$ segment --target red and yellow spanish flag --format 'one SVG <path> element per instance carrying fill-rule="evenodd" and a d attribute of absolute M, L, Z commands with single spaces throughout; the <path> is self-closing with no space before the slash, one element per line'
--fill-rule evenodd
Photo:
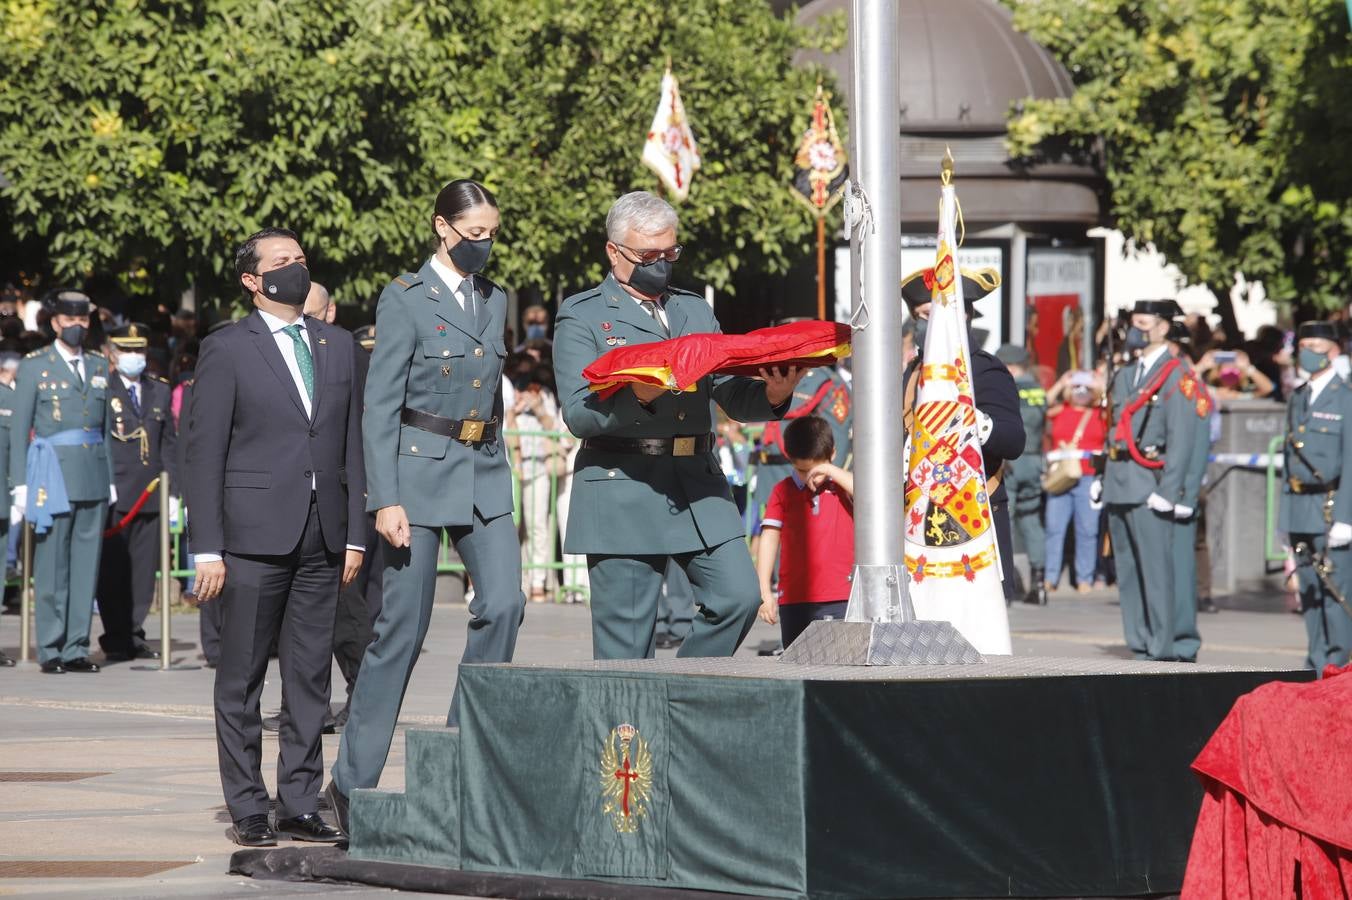
<path fill-rule="evenodd" d="M 676 78 L 668 65 L 663 77 L 658 108 L 646 138 L 642 160 L 658 177 L 667 190 L 671 198 L 679 202 L 687 198 L 693 176 L 700 166 L 699 152 L 687 118 Z"/>
<path fill-rule="evenodd" d="M 918 619 L 950 621 L 977 650 L 984 654 L 1011 654 L 1012 647 L 1002 586 L 1001 567 L 985 475 L 971 374 L 971 360 L 962 282 L 956 263 L 956 195 L 952 184 L 942 186 L 937 254 L 931 284 L 931 304 L 911 430 L 906 438 L 905 531 L 905 562 L 910 578 L 909 591 Z"/>

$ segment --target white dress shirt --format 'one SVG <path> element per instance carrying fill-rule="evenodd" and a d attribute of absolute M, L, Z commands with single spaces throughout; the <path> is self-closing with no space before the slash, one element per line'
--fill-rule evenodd
<path fill-rule="evenodd" d="M 1165 344 L 1152 351 L 1143 354 L 1139 359 L 1139 367 L 1136 376 L 1134 387 L 1139 387 L 1146 376 L 1154 366 L 1161 356 L 1168 351 L 1168 345 Z"/>
<path fill-rule="evenodd" d="M 142 389 L 142 385 L 140 379 L 132 379 L 119 372 L 119 376 L 126 389 L 135 402 L 136 407 L 140 408 L 144 399 Z"/>
<path fill-rule="evenodd" d="M 1334 378 L 1339 376 L 1336 370 L 1331 365 L 1329 367 L 1313 376 L 1309 381 L 1310 389 L 1309 405 L 1312 407 L 1318 397 L 1323 390 Z"/>
<path fill-rule="evenodd" d="M 462 309 L 472 316 L 474 312 L 472 308 L 466 309 L 464 292 L 460 288 L 465 279 L 451 268 L 445 265 L 434 255 L 429 261 L 433 270 L 452 292 Z M 472 281 L 469 286 L 470 291 L 474 291 Z"/>
<path fill-rule="evenodd" d="M 630 297 L 640 308 L 644 315 L 650 315 L 643 304 L 647 302 L 653 302 L 655 305 L 656 314 L 663 327 L 670 333 L 670 328 L 669 323 L 665 309 L 665 301 L 660 300 L 654 301 L 641 300 L 631 294 Z"/>
<path fill-rule="evenodd" d="M 73 375 L 76 371 L 74 363 L 79 362 L 79 367 L 78 371 L 81 382 L 88 382 L 88 376 L 87 367 L 84 363 L 82 350 L 78 350 L 74 353 L 70 353 L 66 348 L 64 344 L 58 340 L 53 343 L 58 353 L 65 362 Z"/>
<path fill-rule="evenodd" d="M 291 336 L 282 330 L 293 324 L 301 325 L 301 336 L 310 350 L 313 361 L 313 346 L 303 315 L 293 323 L 289 323 L 270 313 L 259 309 L 260 316 L 271 332 L 290 373 L 305 410 L 307 418 L 313 418 L 312 403 L 308 393 L 297 362 L 295 344 Z"/>
<path fill-rule="evenodd" d="M 301 328 L 301 336 L 310 350 L 313 361 L 313 345 L 303 314 L 292 324 L 266 311 L 259 309 L 258 313 L 272 334 L 290 373 L 308 419 L 313 419 L 312 402 L 305 385 L 296 356 L 295 340 L 283 330 L 293 324 L 299 324 Z M 193 553 L 195 563 L 222 561 L 223 557 L 219 552 Z M 364 552 L 364 546 L 347 544 L 347 549 Z M 317 476 L 312 475 L 312 492 L 317 486 Z"/>

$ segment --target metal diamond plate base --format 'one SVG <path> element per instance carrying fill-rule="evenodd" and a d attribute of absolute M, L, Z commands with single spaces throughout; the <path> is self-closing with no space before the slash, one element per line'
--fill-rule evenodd
<path fill-rule="evenodd" d="M 782 663 L 797 665 L 906 666 L 911 665 L 957 665 L 983 663 L 984 659 L 950 622 L 928 621 L 868 623 L 839 621 L 814 621 L 785 651 L 781 658 Z"/>

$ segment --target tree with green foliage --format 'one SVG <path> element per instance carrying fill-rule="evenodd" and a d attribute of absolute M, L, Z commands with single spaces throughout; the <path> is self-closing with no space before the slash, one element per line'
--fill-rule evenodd
<path fill-rule="evenodd" d="M 428 252 L 431 202 L 440 186 L 454 177 L 476 177 L 498 193 L 505 221 L 490 273 L 505 284 L 553 296 L 601 277 L 604 212 L 617 194 L 657 183 L 639 161 L 666 60 L 670 56 L 705 161 L 682 212 L 682 238 L 690 249 L 682 277 L 726 288 L 738 267 L 780 273 L 807 252 L 812 225 L 788 195 L 792 149 L 818 73 L 793 65 L 798 49 L 843 42 L 843 23 L 809 34 L 759 0 L 692 0 L 678 5 L 630 0 L 445 0 L 4 0 L 0 5 L 0 222 L 12 241 L 43 242 L 52 279 L 68 283 L 111 272 L 127 290 L 173 301 L 190 285 L 209 303 L 237 301 L 230 255 L 238 240 L 263 225 L 282 224 L 300 231 L 316 274 L 348 301 L 370 302 L 382 285 Z"/>
<path fill-rule="evenodd" d="M 1217 295 L 1229 334 L 1238 334 L 1229 298 L 1236 274 L 1262 282 L 1268 296 L 1280 303 L 1326 309 L 1346 305 L 1352 257 L 1352 184 L 1344 162 L 1350 129 L 1352 44 L 1343 0 L 1010 0 L 1016 25 L 1052 51 L 1068 68 L 1078 88 L 1070 99 L 1030 101 L 1012 116 L 1008 142 L 1012 157 L 1031 162 L 1085 153 L 1101 159 L 1110 188 L 1113 223 L 1137 244 L 1153 244 L 1193 283 L 1205 284 Z"/>

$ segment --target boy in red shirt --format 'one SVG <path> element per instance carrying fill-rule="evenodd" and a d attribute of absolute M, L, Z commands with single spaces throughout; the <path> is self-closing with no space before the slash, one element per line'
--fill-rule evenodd
<path fill-rule="evenodd" d="M 811 415 L 793 420 L 783 432 L 783 446 L 795 472 L 773 488 L 764 516 L 756 563 L 763 597 L 758 617 L 769 624 L 780 622 L 783 646 L 787 648 L 811 621 L 830 618 L 843 619 L 850 592 L 850 577 L 854 565 L 853 474 L 832 464 L 835 440 L 826 420 Z M 778 597 L 772 585 L 777 555 L 779 560 Z"/>

